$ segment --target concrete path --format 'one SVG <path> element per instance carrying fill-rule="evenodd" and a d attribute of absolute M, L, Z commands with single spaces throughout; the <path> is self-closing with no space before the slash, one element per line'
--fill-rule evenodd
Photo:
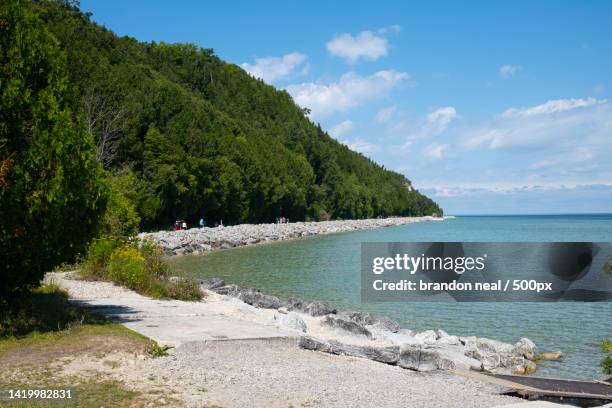
<path fill-rule="evenodd" d="M 296 333 L 274 325 L 273 312 L 221 299 L 219 295 L 211 294 L 203 302 L 189 302 L 173 300 L 159 300 L 148 298 L 108 282 L 94 282 L 70 279 L 69 273 L 49 273 L 44 280 L 57 284 L 68 292 L 72 301 L 123 324 L 129 328 L 162 344 L 180 345 L 185 342 L 196 341 L 256 339 L 287 337 L 293 337 Z"/>

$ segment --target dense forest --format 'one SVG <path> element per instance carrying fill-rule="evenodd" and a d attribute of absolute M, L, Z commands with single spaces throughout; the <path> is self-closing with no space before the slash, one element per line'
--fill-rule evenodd
<path fill-rule="evenodd" d="M 79 11 L 78 2 L 38 1 L 31 6 L 66 54 L 70 88 L 67 99 L 76 120 L 82 121 L 96 143 L 96 158 L 104 167 L 115 189 L 134 204 L 142 229 L 168 227 L 177 217 L 193 222 L 203 216 L 209 225 L 221 220 L 226 224 L 246 222 L 269 222 L 282 215 L 293 220 L 316 220 L 334 218 L 360 218 L 396 215 L 426 215 L 443 213 L 436 203 L 412 189 L 410 182 L 402 175 L 385 169 L 362 155 L 337 142 L 307 117 L 308 109 L 295 104 L 289 94 L 252 77 L 239 67 L 219 59 L 211 49 L 203 49 L 191 44 L 141 43 L 130 37 L 120 37 L 103 27 L 92 22 L 90 14 Z"/>

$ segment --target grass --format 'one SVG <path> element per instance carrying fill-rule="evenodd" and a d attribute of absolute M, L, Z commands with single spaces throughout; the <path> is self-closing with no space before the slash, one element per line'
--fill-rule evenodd
<path fill-rule="evenodd" d="M 32 291 L 29 295 L 8 305 L 4 303 L 0 309 L 0 389 L 14 388 L 37 389 L 72 389 L 74 394 L 72 401 L 51 400 L 39 401 L 0 401 L 0 406 L 13 407 L 28 407 L 33 406 L 56 407 L 70 406 L 81 407 L 122 407 L 143 406 L 150 401 L 150 396 L 128 389 L 119 381 L 100 379 L 63 377 L 58 375 L 58 367 L 57 362 L 89 354 L 101 357 L 119 351 L 144 354 L 153 344 L 162 351 L 163 349 L 149 339 L 120 325 L 68 302 L 67 294 L 54 285 L 46 285 Z"/>

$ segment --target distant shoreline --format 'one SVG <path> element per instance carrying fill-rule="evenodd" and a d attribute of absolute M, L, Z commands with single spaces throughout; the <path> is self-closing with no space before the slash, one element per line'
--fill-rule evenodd
<path fill-rule="evenodd" d="M 252 245 L 265 242 L 292 240 L 310 236 L 373 229 L 410 224 L 427 221 L 441 221 L 451 217 L 439 217 L 426 216 L 422 217 L 398 217 L 379 219 L 349 220 L 324 221 L 320 222 L 299 222 L 283 224 L 242 224 L 226 227 L 222 226 L 211 228 L 207 227 L 173 231 L 162 231 L 138 234 L 140 239 L 151 239 L 153 243 L 162 248 L 167 256 L 187 254 L 194 254 L 216 250 Z"/>

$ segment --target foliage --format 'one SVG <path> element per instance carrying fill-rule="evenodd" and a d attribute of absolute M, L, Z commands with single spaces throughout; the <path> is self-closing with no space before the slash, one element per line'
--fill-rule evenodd
<path fill-rule="evenodd" d="M 149 241 L 140 241 L 136 239 L 126 240 L 105 236 L 93 241 L 82 265 L 81 274 L 84 278 L 92 279 L 107 280 L 123 285 L 142 294 L 156 298 L 167 298 L 194 301 L 202 299 L 202 293 L 197 282 L 193 279 L 185 278 L 174 280 L 170 279 L 170 269 L 163 256 L 163 251 Z"/>
<path fill-rule="evenodd" d="M 111 174 L 120 172 L 130 178 L 130 201 L 134 204 L 143 228 L 166 228 L 177 219 L 185 219 L 192 225 L 203 216 L 209 226 L 222 220 L 224 224 L 270 222 L 280 215 L 295 220 L 337 218 L 360 218 L 380 216 L 442 214 L 441 210 L 433 201 L 413 190 L 409 182 L 403 175 L 387 170 L 336 141 L 307 118 L 308 110 L 296 105 L 288 94 L 251 77 L 239 67 L 223 62 L 209 49 L 202 49 L 190 44 L 140 43 L 129 37 L 119 37 L 105 28 L 91 22 L 89 14 L 80 13 L 74 5 L 40 0 L 35 5 L 47 27 L 58 39 L 68 55 L 70 81 L 72 85 L 71 106 L 87 117 L 103 117 L 114 123 L 102 130 L 91 127 L 97 143 L 112 144 L 104 163 Z M 120 115 L 120 126 L 113 120 Z"/>
<path fill-rule="evenodd" d="M 0 119 L 0 257 L 2 264 L 0 271 L 0 299 L 38 284 L 45 271 L 64 261 L 71 261 L 87 244 L 98 228 L 98 220 L 105 206 L 106 190 L 101 169 L 93 157 L 94 146 L 92 138 L 74 118 L 67 96 L 69 92 L 65 55 L 54 38 L 31 10 L 31 4 L 23 0 L 4 0 L 0 4 Z"/>
<path fill-rule="evenodd" d="M 156 358 L 156 357 L 160 357 L 167 356 L 168 354 L 168 350 L 174 347 L 168 345 L 164 345 L 160 346 L 155 342 L 151 342 L 148 347 L 147 349 L 147 353 L 153 357 Z"/>
<path fill-rule="evenodd" d="M 612 339 L 604 339 L 600 344 L 600 348 L 602 352 L 606 355 L 600 364 L 602 368 L 603 373 L 607 375 L 612 375 Z"/>

